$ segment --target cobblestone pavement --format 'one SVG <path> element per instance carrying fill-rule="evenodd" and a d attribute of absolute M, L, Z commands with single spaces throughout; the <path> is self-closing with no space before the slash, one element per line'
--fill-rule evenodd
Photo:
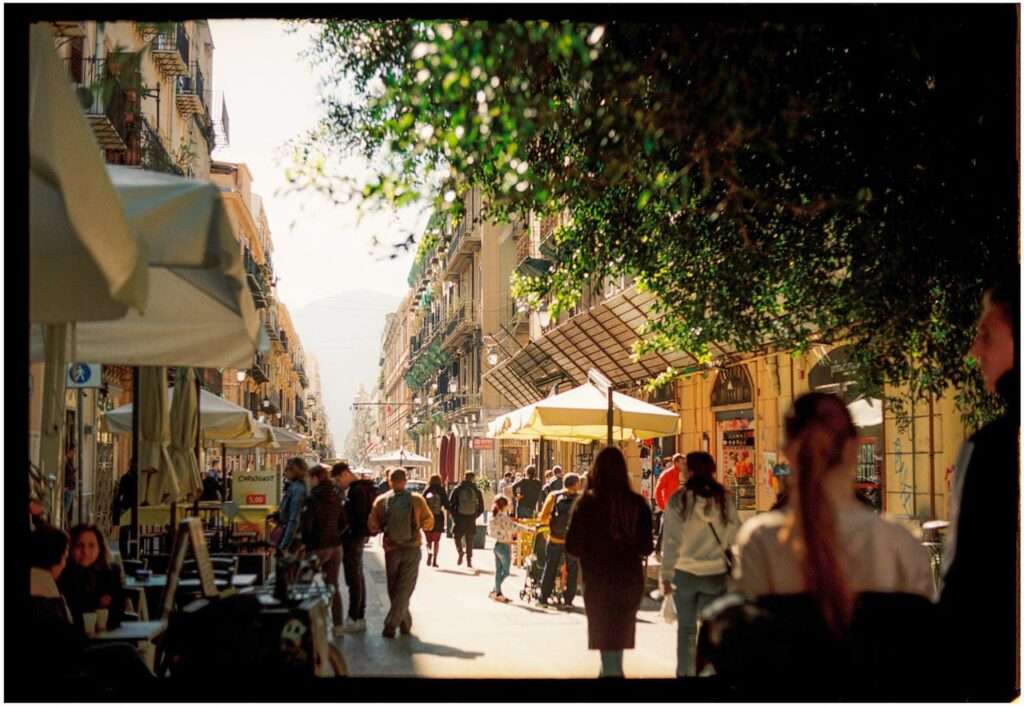
<path fill-rule="evenodd" d="M 414 676 L 456 678 L 587 678 L 596 676 L 599 669 L 599 652 L 587 650 L 587 628 L 580 595 L 573 614 L 540 608 L 518 599 L 525 579 L 524 569 L 514 567 L 502 590 L 514 602 L 501 605 L 487 597 L 493 586 L 494 557 L 489 539 L 487 549 L 474 551 L 475 571 L 456 565 L 456 553 L 451 539 L 444 539 L 438 568 L 428 567 L 422 559 L 417 587 L 410 603 L 414 622 L 411 635 L 385 639 L 380 634 L 388 607 L 383 556 L 378 538 L 370 541 L 364 556 L 368 592 L 366 633 L 336 638 L 352 676 Z M 663 623 L 656 603 L 646 598 L 638 615 L 636 649 L 625 652 L 624 666 L 627 677 L 675 677 L 675 626 Z"/>

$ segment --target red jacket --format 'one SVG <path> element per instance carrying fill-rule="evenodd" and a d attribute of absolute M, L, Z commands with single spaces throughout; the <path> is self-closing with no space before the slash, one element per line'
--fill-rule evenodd
<path fill-rule="evenodd" d="M 669 498 L 680 488 L 680 472 L 674 465 L 662 472 L 658 479 L 654 495 L 656 504 L 660 510 L 664 511 L 667 505 Z"/>

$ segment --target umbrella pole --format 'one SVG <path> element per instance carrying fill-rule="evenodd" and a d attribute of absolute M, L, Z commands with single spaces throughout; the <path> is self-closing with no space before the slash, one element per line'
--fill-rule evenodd
<path fill-rule="evenodd" d="M 607 445 L 612 447 L 613 443 L 613 391 L 610 385 L 607 392 L 608 399 L 607 420 Z"/>
<path fill-rule="evenodd" d="M 131 510 L 131 536 L 128 545 L 129 558 L 139 559 L 139 494 L 142 488 L 142 479 L 139 455 L 139 443 L 140 423 L 139 406 L 140 396 L 139 392 L 140 376 L 140 368 L 136 365 L 132 370 L 133 389 L 132 426 L 132 464 L 136 470 L 136 489 Z"/>
<path fill-rule="evenodd" d="M 222 484 L 222 494 L 224 501 L 228 500 L 227 469 L 227 457 L 226 444 L 222 443 L 221 450 Z"/>

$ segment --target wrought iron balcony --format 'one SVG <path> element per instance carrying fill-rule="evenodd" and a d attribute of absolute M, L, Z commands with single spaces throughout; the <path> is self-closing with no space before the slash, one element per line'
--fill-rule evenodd
<path fill-rule="evenodd" d="M 250 370 L 250 375 L 254 382 L 258 384 L 266 383 L 270 381 L 269 376 L 269 372 L 268 361 L 265 355 L 258 352 L 255 356 L 253 366 Z M 258 409 L 253 411 L 259 411 Z"/>
<path fill-rule="evenodd" d="M 448 248 L 446 260 L 446 271 L 448 278 L 452 278 L 457 273 L 462 270 L 467 263 L 471 262 L 473 253 L 480 250 L 481 244 L 480 236 L 464 218 L 459 224 L 452 235 L 452 241 Z"/>
<path fill-rule="evenodd" d="M 110 67 L 105 59 L 76 57 L 64 60 L 69 77 L 76 87 L 76 93 L 99 144 L 103 149 L 123 152 L 128 150 L 129 134 L 132 128 L 131 118 L 137 111 L 136 101 L 131 100 L 118 78 L 109 71 Z"/>
<path fill-rule="evenodd" d="M 259 309 L 267 307 L 269 302 L 269 296 L 267 284 L 262 269 L 252 256 L 251 251 L 247 248 L 243 248 L 243 262 L 246 273 L 249 286 L 253 299 L 255 308 Z"/>
<path fill-rule="evenodd" d="M 150 51 L 155 63 L 166 76 L 184 76 L 189 75 L 190 59 L 190 40 L 183 23 L 175 23 L 168 29 L 161 31 L 161 26 L 156 23 L 140 23 L 140 30 L 145 38 L 150 39 L 151 43 Z"/>
<path fill-rule="evenodd" d="M 206 93 L 205 78 L 198 64 L 194 63 L 190 74 L 178 76 L 176 83 L 176 105 L 179 113 L 183 115 L 200 114 L 204 120 L 208 118 L 209 112 L 206 103 Z M 212 126 L 211 128 L 211 140 L 212 138 Z"/>
<path fill-rule="evenodd" d="M 302 363 L 296 363 L 294 366 L 294 370 L 297 374 L 302 387 L 308 387 L 309 383 L 307 375 L 304 367 Z"/>

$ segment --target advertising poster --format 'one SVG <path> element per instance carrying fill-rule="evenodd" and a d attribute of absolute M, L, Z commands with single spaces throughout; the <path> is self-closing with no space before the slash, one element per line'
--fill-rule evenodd
<path fill-rule="evenodd" d="M 280 501 L 280 492 L 281 486 L 280 473 L 276 470 L 262 470 L 235 474 L 232 483 L 232 498 L 241 505 L 267 505 L 277 507 Z"/>
<path fill-rule="evenodd" d="M 720 481 L 728 488 L 734 491 L 739 510 L 756 510 L 755 461 L 755 434 L 752 421 L 745 419 L 733 419 L 718 422 L 719 446 L 721 450 L 719 461 Z"/>

